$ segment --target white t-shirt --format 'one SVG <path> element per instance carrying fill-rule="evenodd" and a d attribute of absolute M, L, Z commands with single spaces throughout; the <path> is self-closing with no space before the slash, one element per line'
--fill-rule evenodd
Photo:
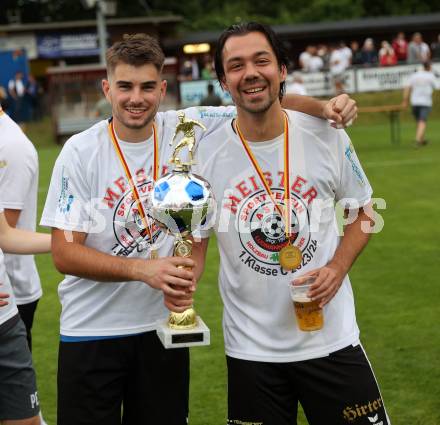
<path fill-rule="evenodd" d="M 0 114 L 0 190 L 3 208 L 21 210 L 17 224 L 17 228 L 35 231 L 36 225 L 38 182 L 38 155 L 32 143 L 25 135 L 17 124 L 7 114 Z M 42 288 L 33 255 L 17 255 L 5 254 L 5 264 L 18 305 L 27 304 L 37 300 L 42 296 Z"/>
<path fill-rule="evenodd" d="M 15 90 L 16 93 L 18 97 L 23 97 L 25 92 L 25 87 L 22 80 L 17 80 L 11 79 L 8 83 L 8 88 L 10 91 Z"/>
<path fill-rule="evenodd" d="M 346 58 L 341 51 L 342 50 L 336 49 L 331 52 L 330 58 L 329 63 L 330 61 L 330 73 L 333 75 L 339 75 L 343 73 L 346 69 L 348 65 L 347 62 Z"/>
<path fill-rule="evenodd" d="M 288 112 L 290 147 L 290 177 L 295 245 L 301 249 L 303 256 L 302 264 L 297 271 L 285 271 L 280 267 L 278 253 L 285 242 L 284 224 L 278 213 L 273 213 L 273 206 L 238 138 L 229 122 L 211 135 L 210 143 L 200 144 L 197 159 L 199 165 L 197 172 L 211 183 L 218 206 L 215 229 L 220 251 L 219 286 L 224 305 L 223 325 L 226 353 L 232 357 L 253 361 L 288 362 L 321 357 L 358 341 L 359 331 L 356 321 L 353 295 L 349 277 L 345 277 L 337 294 L 324 309 L 325 325 L 321 331 L 303 332 L 298 329 L 287 283 L 310 270 L 323 266 L 332 258 L 339 242 L 333 202 L 354 197 L 355 205 L 362 206 L 371 200 L 372 190 L 345 131 L 332 129 L 326 121 L 295 112 Z M 272 141 L 248 143 L 276 198 L 282 202 L 284 169 L 283 148 L 283 135 Z M 321 223 L 317 225 L 320 204 L 322 212 Z"/>
<path fill-rule="evenodd" d="M 89 129 L 70 138 L 65 144 L 55 165 L 41 222 L 45 226 L 88 233 L 85 245 L 111 255 L 148 258 L 148 247 L 142 247 L 142 237 L 135 223 L 137 207 L 122 168 L 108 134 L 108 121 L 101 121 Z M 140 333 L 155 329 L 155 322 L 168 314 L 163 302 L 162 292 L 142 282 L 98 282 L 74 276 L 66 276 L 59 286 L 59 295 L 62 306 L 61 321 L 61 334 L 70 337 L 116 336 Z M 119 142 L 126 160 L 135 179 L 142 199 L 152 188 L 153 143 L 152 138 L 140 143 Z M 159 159 L 161 174 L 165 174 L 173 147 L 169 147 L 178 120 L 176 110 L 157 114 L 156 119 L 160 154 Z M 198 120 L 206 126 L 205 136 L 235 114 L 235 107 L 204 107 L 185 109 L 186 117 Z M 153 238 L 159 247 L 160 257 L 171 255 L 173 239 L 154 226 L 152 230 Z M 197 140 L 201 140 L 198 136 L 200 129 L 196 126 Z"/>
<path fill-rule="evenodd" d="M 311 72 L 317 72 L 319 71 L 323 68 L 324 64 L 322 58 L 316 55 L 315 56 L 311 56 L 308 62 L 308 71 Z"/>
<path fill-rule="evenodd" d="M 10 297 L 7 299 L 8 305 L 0 307 L 0 326 L 8 320 L 18 313 L 14 297 L 8 276 L 7 276 L 4 264 L 4 259 L 2 250 L 0 248 L 0 292 L 10 294 Z M 0 205 L 0 213 L 3 213 L 3 209 Z"/>
<path fill-rule="evenodd" d="M 343 46 L 345 47 L 342 47 L 338 50 L 340 51 L 342 56 L 345 61 L 345 68 L 348 68 L 351 64 L 352 57 L 352 53 L 351 49 L 347 46 Z"/>
<path fill-rule="evenodd" d="M 306 51 L 305 51 L 301 53 L 299 57 L 299 64 L 302 70 L 306 71 L 307 73 L 309 70 L 309 64 L 310 60 L 312 57 L 312 55 Z"/>
<path fill-rule="evenodd" d="M 434 74 L 429 71 L 421 70 L 411 75 L 407 85 L 411 88 L 410 103 L 414 106 L 425 106 L 432 107 L 432 94 L 434 89 L 438 89 L 439 85 Z"/>

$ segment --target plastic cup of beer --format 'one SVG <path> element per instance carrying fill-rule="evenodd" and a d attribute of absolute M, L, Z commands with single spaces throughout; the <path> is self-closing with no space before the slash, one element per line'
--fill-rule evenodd
<path fill-rule="evenodd" d="M 315 276 L 306 276 L 293 280 L 289 286 L 299 329 L 303 331 L 313 331 L 320 330 L 324 324 L 322 308 L 319 307 L 319 300 L 312 300 L 307 294 L 311 286 L 314 282 L 316 278 Z"/>

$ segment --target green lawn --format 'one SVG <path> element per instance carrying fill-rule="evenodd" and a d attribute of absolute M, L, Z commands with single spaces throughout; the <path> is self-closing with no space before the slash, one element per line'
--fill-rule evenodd
<path fill-rule="evenodd" d="M 395 146 L 390 145 L 388 118 L 376 115 L 362 116 L 349 132 L 374 190 L 374 196 L 386 200 L 386 209 L 379 211 L 385 222 L 383 230 L 375 236 L 352 270 L 351 277 L 356 298 L 357 314 L 362 340 L 376 373 L 388 411 L 394 425 L 440 425 L 440 332 L 435 330 L 435 318 L 439 319 L 440 232 L 437 222 L 440 200 L 440 111 L 436 108 L 429 121 L 427 137 L 432 143 L 423 149 L 415 149 L 412 144 L 416 127 L 406 112 L 403 117 L 401 145 Z M 191 408 L 190 425 L 224 425 L 226 416 L 226 387 L 221 322 L 221 306 L 217 286 L 218 254 L 215 245 L 211 240 L 206 271 L 197 293 L 196 309 L 211 329 L 211 346 L 192 349 Z M 59 308 L 56 289 L 61 277 L 55 270 L 48 255 L 39 257 L 37 261 L 45 292 L 38 308 L 34 331 L 34 358 L 38 375 L 39 391 L 45 417 L 50 425 L 56 424 L 56 379 Z M 38 148 L 40 159 L 40 215 L 53 164 L 60 148 L 54 145 L 46 122 L 29 128 L 29 135 Z M 398 103 L 401 94 L 385 94 L 359 96 L 358 101 L 362 104 Z M 302 417 L 300 424 L 306 423 Z"/>

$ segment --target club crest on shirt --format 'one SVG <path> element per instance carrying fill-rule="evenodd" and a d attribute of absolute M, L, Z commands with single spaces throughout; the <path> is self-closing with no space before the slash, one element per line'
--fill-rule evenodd
<path fill-rule="evenodd" d="M 147 197 L 153 186 L 153 182 L 150 180 L 137 185 L 140 198 L 146 214 L 145 221 L 149 227 L 152 237 L 150 241 L 150 234 L 145 226 L 140 213 L 137 202 L 131 189 L 126 190 L 114 207 L 113 226 L 114 235 L 117 242 L 112 248 L 113 255 L 127 256 L 136 249 L 139 252 L 146 250 L 150 247 L 152 243 L 156 242 L 161 234 L 163 233 L 148 213 L 146 202 Z"/>
<path fill-rule="evenodd" d="M 6 160 L 0 160 L 0 169 L 7 167 L 8 164 Z"/>
<path fill-rule="evenodd" d="M 287 274 L 279 265 L 279 252 L 287 242 L 285 220 L 274 206 L 272 201 L 264 189 L 251 194 L 240 202 L 236 213 L 239 238 L 242 248 L 240 260 L 256 272 L 267 275 Z M 291 224 L 290 237 L 295 246 L 301 250 L 303 258 L 299 269 L 309 263 L 312 259 L 318 243 L 310 237 L 310 218 L 305 199 L 292 192 L 291 197 Z M 284 211 L 283 189 L 274 188 L 272 192 L 282 211 Z"/>

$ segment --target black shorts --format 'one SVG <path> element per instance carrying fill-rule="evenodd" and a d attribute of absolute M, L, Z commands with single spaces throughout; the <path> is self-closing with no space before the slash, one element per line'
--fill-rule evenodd
<path fill-rule="evenodd" d="M 227 357 L 228 373 L 228 425 L 242 424 L 265 425 L 296 425 L 298 402 L 300 402 L 310 425 L 390 425 L 374 374 L 362 348 L 360 345 L 350 346 L 322 358 L 289 363 L 272 363 L 249 361 Z"/>
<path fill-rule="evenodd" d="M 189 376 L 189 352 L 187 348 L 165 350 L 154 331 L 141 334 L 118 338 L 76 342 L 60 342 L 58 370 L 58 425 L 120 425 L 186 425 L 188 414 Z"/>
<path fill-rule="evenodd" d="M 32 351 L 32 336 L 31 332 L 33 324 L 35 312 L 38 304 L 39 300 L 37 300 L 30 303 L 18 305 L 17 306 L 20 316 L 26 328 L 27 340 L 30 351 Z"/>
<path fill-rule="evenodd" d="M 39 414 L 39 406 L 35 374 L 32 364 L 31 356 L 26 339 L 26 334 L 25 327 L 18 315 L 3 323 L 0 333 L 0 422 L 3 420 L 19 420 L 32 418 Z"/>
<path fill-rule="evenodd" d="M 413 115 L 417 121 L 427 121 L 427 119 L 431 111 L 431 107 L 427 106 L 412 106 L 412 111 Z"/>

